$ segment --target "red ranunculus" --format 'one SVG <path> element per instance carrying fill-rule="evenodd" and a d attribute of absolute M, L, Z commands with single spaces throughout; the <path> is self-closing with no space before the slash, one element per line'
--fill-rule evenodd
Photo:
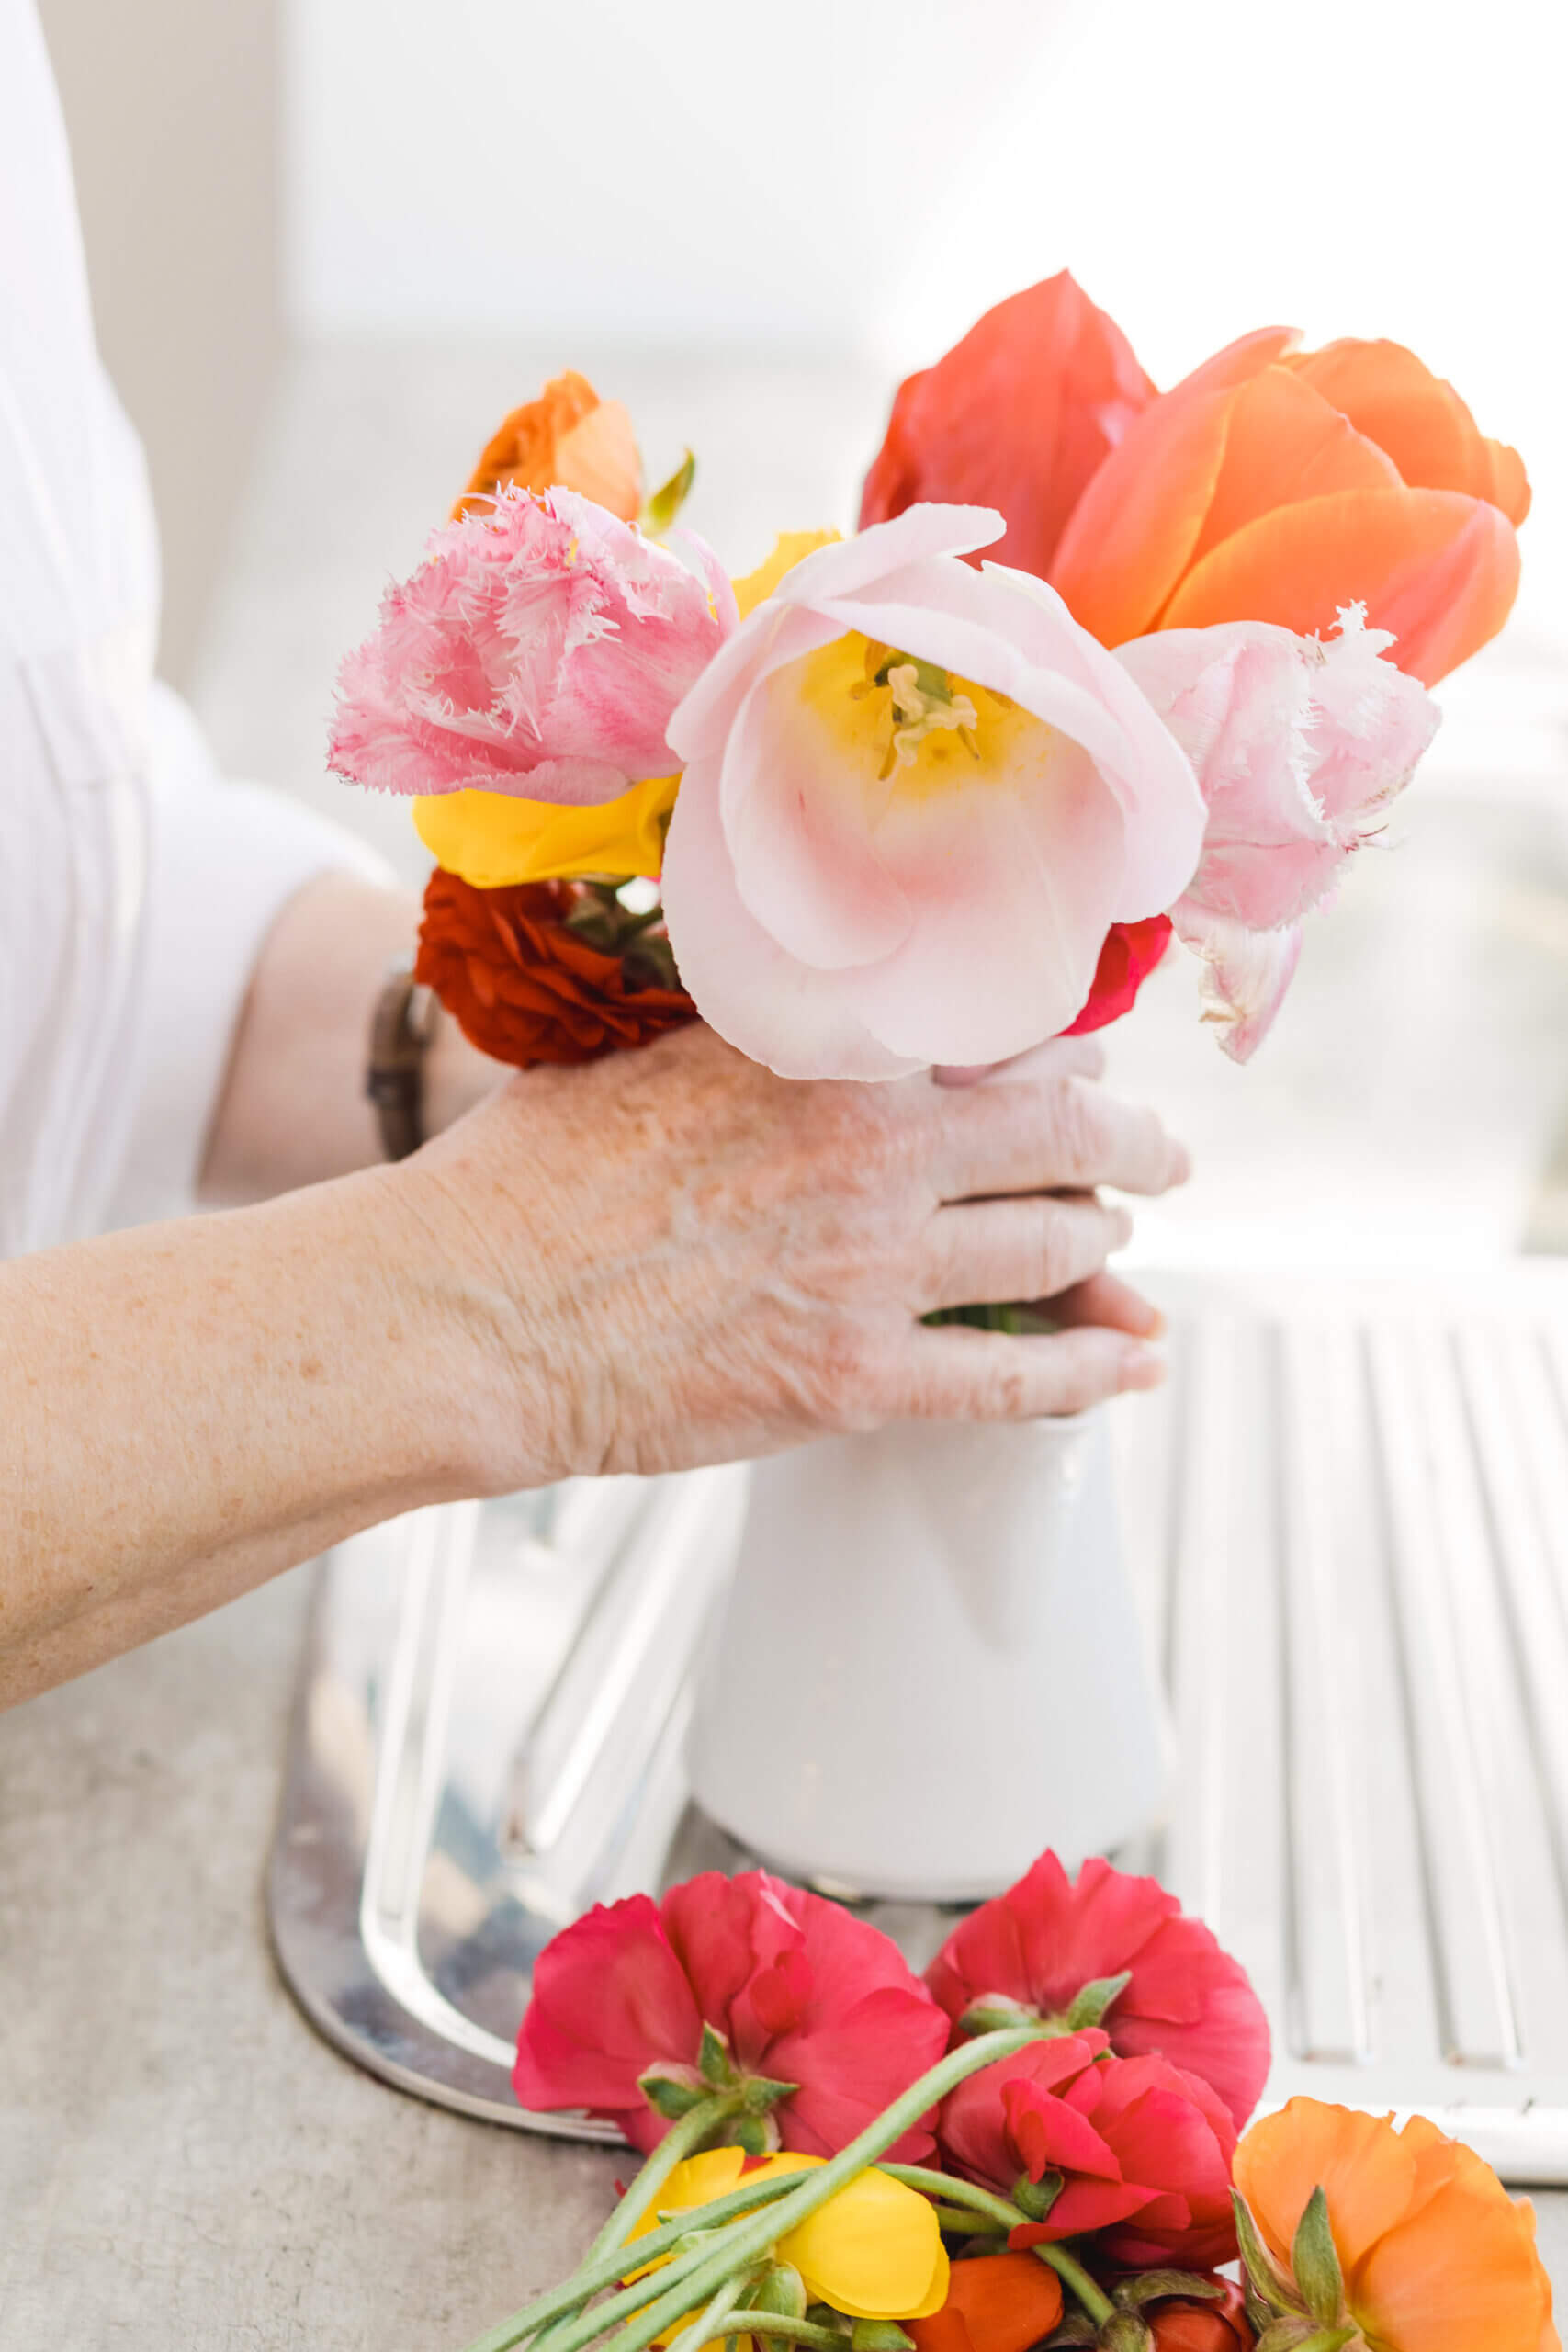
<path fill-rule="evenodd" d="M 643 1894 L 592 1910 L 556 1937 L 540 1956 L 520 2036 L 513 2081 L 521 2103 L 536 2110 L 581 2106 L 613 2121 L 636 2147 L 651 2151 L 670 2127 L 639 2090 L 639 2077 L 651 2068 L 695 2071 L 705 2024 L 726 2035 L 734 2065 L 744 2075 L 798 2086 L 771 2110 L 784 2148 L 825 2157 L 834 2154 L 941 2057 L 947 2040 L 946 2020 L 886 1935 L 834 1904 L 755 1870 L 732 1878 L 708 1871 L 671 1890 L 659 1905 Z M 901 2161 L 922 2162 L 933 2145 L 923 2127 L 906 2134 L 890 2154 Z"/>
<path fill-rule="evenodd" d="M 889 519 L 919 502 L 990 506 L 1004 514 L 1008 533 L 985 557 L 1043 577 L 1079 493 L 1156 391 L 1119 328 L 1064 271 L 992 308 L 936 365 L 906 379 L 896 396 L 886 438 L 863 484 L 860 527 Z"/>
<path fill-rule="evenodd" d="M 980 1906 L 960 1923 L 926 1972 L 926 1983 L 955 2022 L 974 2005 L 999 1998 L 1046 2020 L 1065 2020 L 1075 1997 L 1086 1984 L 1130 1972 L 1130 1981 L 1103 2015 L 1112 2049 L 1125 2058 L 1156 2052 L 1213 2087 L 1240 2130 L 1258 2101 L 1270 2061 L 1266 2015 L 1244 1971 L 1201 1921 L 1182 1916 L 1178 1901 L 1153 1879 L 1121 1873 L 1099 1858 L 1085 1861 L 1074 1883 L 1054 1853 L 1046 1853 L 1009 1893 Z"/>
<path fill-rule="evenodd" d="M 1082 1011 L 1063 1035 L 1070 1035 L 1087 1034 L 1110 1024 L 1131 1011 L 1143 983 L 1163 959 L 1172 933 L 1171 920 L 1161 914 L 1129 924 L 1113 924 L 1104 943 L 1090 993 Z"/>
<path fill-rule="evenodd" d="M 1229 2112 L 1207 2084 L 1155 2056 L 1123 2059 L 1095 2054 L 1089 2044 L 1100 2036 L 1081 2035 L 1039 2043 L 982 2070 L 951 2093 L 942 2109 L 937 2131 L 945 2160 L 959 2174 L 1007 2195 L 1023 2174 L 1039 2183 L 1049 2171 L 1061 2174 L 1064 2184 L 1043 2221 L 1021 2225 L 1009 2239 L 1012 2248 L 1093 2235 L 1105 2260 L 1131 2267 L 1211 2266 L 1235 2257 L 1235 2241 L 1230 2198 L 1230 2165 L 1236 2137 Z"/>

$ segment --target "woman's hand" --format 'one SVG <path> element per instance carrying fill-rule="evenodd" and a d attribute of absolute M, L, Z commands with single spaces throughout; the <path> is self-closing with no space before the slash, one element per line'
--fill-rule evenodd
<path fill-rule="evenodd" d="M 428 1233 L 453 1235 L 447 1261 L 467 1269 L 483 1370 L 482 1481 L 492 1491 L 581 1472 L 663 1470 L 763 1453 L 808 1437 L 917 1415 L 1002 1419 L 1077 1411 L 1120 1389 L 1153 1386 L 1162 1375 L 1156 1312 L 1102 1269 L 1131 1230 L 1127 1212 L 1096 1198 L 1098 1185 L 1153 1195 L 1185 1179 L 1188 1159 L 1151 1112 L 1125 1106 L 1095 1084 L 1102 1056 L 1089 1041 L 1061 1041 L 976 1085 L 919 1078 L 880 1086 L 779 1080 L 699 1027 L 593 1066 L 521 1078 L 395 1172 Z M 1049 1301 L 1060 1333 L 1022 1339 L 920 1322 L 935 1307 L 1018 1300 Z"/>

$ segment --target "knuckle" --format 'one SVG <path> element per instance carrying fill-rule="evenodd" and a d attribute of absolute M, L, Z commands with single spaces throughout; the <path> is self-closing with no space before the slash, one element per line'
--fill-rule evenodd
<path fill-rule="evenodd" d="M 1062 1081 L 1055 1094 L 1054 1138 L 1064 1179 L 1089 1180 L 1094 1175 L 1102 1153 L 1105 1133 L 1104 1102 L 1093 1080 L 1071 1075 Z"/>

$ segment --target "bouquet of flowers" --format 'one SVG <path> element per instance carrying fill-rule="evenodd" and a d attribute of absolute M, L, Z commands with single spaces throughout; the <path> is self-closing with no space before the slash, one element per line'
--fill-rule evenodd
<path fill-rule="evenodd" d="M 1156 1883 L 1089 1860 L 1074 1880 L 1046 1853 L 1010 1892 L 963 1917 L 920 1980 L 878 1928 L 832 1902 L 759 1872 L 702 1875 L 668 1892 L 595 1909 L 559 1934 L 539 1957 L 513 2079 L 530 2109 L 581 2108 L 612 2121 L 647 2158 L 576 2271 L 559 2286 L 476 2341 L 468 2352 L 588 2352 L 588 2347 L 811 2346 L 818 2352 L 1028 2352 L 1031 2346 L 1096 2346 L 1121 2352 L 1556 2352 L 1550 2284 L 1535 2248 L 1533 2218 L 1474 2154 L 1418 2118 L 1404 2124 L 1300 2098 L 1247 2128 L 1269 2072 L 1269 2032 L 1244 1971 Z"/>
<path fill-rule="evenodd" d="M 634 1047 L 695 1016 L 784 1076 L 886 1079 L 934 1063 L 985 1065 L 1124 1014 L 1174 936 L 1201 961 L 1204 1012 L 1236 1060 L 1255 1052 L 1291 983 L 1306 914 L 1330 899 L 1351 854 L 1379 833 L 1438 723 L 1427 689 L 1499 629 L 1514 598 L 1529 489 L 1517 454 L 1480 433 L 1460 396 L 1397 344 L 1346 340 L 1303 353 L 1288 329 L 1258 330 L 1159 394 L 1117 327 L 1065 273 L 998 306 L 939 364 L 905 382 L 865 484 L 858 534 L 786 534 L 759 571 L 731 582 L 711 548 L 673 528 L 692 460 L 646 504 L 626 413 L 570 375 L 506 419 L 416 573 L 388 592 L 377 633 L 344 664 L 330 757 L 345 778 L 407 796 L 434 857 L 418 970 L 483 1050 L 521 1067 Z"/>

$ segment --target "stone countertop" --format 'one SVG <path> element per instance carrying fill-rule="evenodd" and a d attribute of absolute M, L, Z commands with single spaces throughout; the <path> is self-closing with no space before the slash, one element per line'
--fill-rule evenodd
<path fill-rule="evenodd" d="M 0 2352 L 45 2352 L 65 2344 L 112 2352 L 453 2352 L 551 2281 L 604 2211 L 616 2157 L 473 2122 L 400 2094 L 358 2070 L 316 2038 L 282 1987 L 267 1951 L 262 1891 L 308 1592 L 305 1570 L 0 1719 Z M 1568 2191 L 1539 2196 L 1542 2246 L 1561 2290 L 1568 2280 Z"/>

